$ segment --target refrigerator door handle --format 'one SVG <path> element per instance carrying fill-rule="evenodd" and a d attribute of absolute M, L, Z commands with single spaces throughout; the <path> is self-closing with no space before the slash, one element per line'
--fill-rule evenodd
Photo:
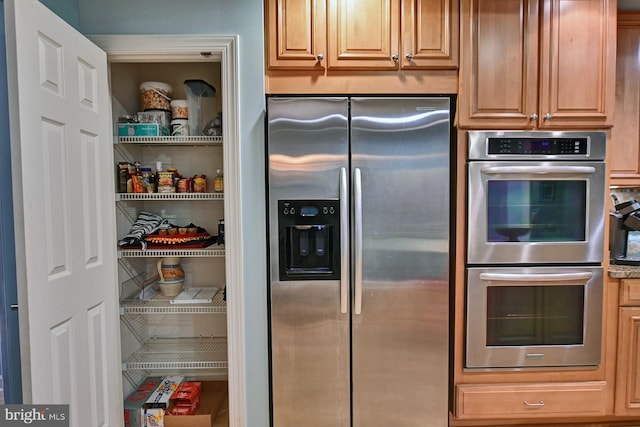
<path fill-rule="evenodd" d="M 348 224 L 349 219 L 348 210 L 348 192 L 347 173 L 346 168 L 340 168 L 339 185 L 340 211 L 340 258 L 341 266 L 340 289 L 340 305 L 341 313 L 347 313 L 348 307 L 348 296 L 349 274 L 348 270 L 349 258 L 348 243 L 349 245 Z"/>
<path fill-rule="evenodd" d="M 355 281 L 354 313 L 357 315 L 361 314 L 362 308 L 362 247 L 363 237 L 362 214 L 362 187 L 361 170 L 355 167 L 354 172 L 354 229 L 355 233 L 354 242 L 355 258 L 354 267 Z"/>

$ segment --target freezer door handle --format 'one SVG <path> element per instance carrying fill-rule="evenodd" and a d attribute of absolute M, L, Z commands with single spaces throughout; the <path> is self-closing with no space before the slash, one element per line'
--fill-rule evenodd
<path fill-rule="evenodd" d="M 340 305 L 341 313 L 347 313 L 348 305 L 349 274 L 348 269 L 349 258 L 348 257 L 349 252 L 348 249 L 349 240 L 348 231 L 348 193 L 347 172 L 345 167 L 340 169 L 339 185 L 340 207 L 340 257 L 341 267 L 340 290 Z"/>
<path fill-rule="evenodd" d="M 361 314 L 362 308 L 362 252 L 363 236 L 362 213 L 362 187 L 361 170 L 355 167 L 354 172 L 354 234 L 355 232 L 354 241 L 355 260 L 354 267 L 354 280 L 355 292 L 354 313 L 357 315 Z"/>

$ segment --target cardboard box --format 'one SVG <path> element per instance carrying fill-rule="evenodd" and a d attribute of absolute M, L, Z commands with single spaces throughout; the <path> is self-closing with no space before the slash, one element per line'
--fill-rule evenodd
<path fill-rule="evenodd" d="M 117 123 L 117 136 L 169 136 L 169 129 L 160 125 L 156 123 Z"/>
<path fill-rule="evenodd" d="M 202 390 L 200 398 L 200 406 L 195 415 L 165 415 L 164 420 L 164 427 L 210 427 L 213 425 L 217 415 L 227 398 L 227 388 L 228 386 L 226 381 L 202 381 Z"/>
<path fill-rule="evenodd" d="M 141 384 L 139 388 L 127 397 L 124 402 L 124 417 L 125 427 L 141 427 L 141 410 L 143 405 L 151 394 L 157 387 L 162 379 L 162 377 L 149 377 Z"/>
<path fill-rule="evenodd" d="M 168 376 L 163 378 L 161 382 L 148 398 L 143 406 L 146 409 L 151 409 L 155 408 L 164 409 L 168 408 L 170 399 L 173 393 L 184 379 L 184 376 Z"/>

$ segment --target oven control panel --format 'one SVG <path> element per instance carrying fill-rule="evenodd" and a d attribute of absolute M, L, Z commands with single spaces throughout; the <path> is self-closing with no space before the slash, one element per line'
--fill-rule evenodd
<path fill-rule="evenodd" d="M 488 140 L 487 154 L 492 155 L 552 155 L 588 155 L 588 137 L 556 137 L 545 138 L 527 137 L 490 137 Z"/>

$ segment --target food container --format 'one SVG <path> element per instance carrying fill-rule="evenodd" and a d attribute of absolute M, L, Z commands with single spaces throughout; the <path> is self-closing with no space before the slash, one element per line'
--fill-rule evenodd
<path fill-rule="evenodd" d="M 187 100 L 183 99 L 175 99 L 170 102 L 171 113 L 172 119 L 188 119 L 188 107 Z"/>
<path fill-rule="evenodd" d="M 207 191 L 207 186 L 206 175 L 195 175 L 192 182 L 193 190 L 194 193 L 206 193 Z"/>
<path fill-rule="evenodd" d="M 147 110 L 143 112 L 138 112 L 136 115 L 137 121 L 140 123 L 145 123 L 158 124 L 160 131 L 160 135 L 163 136 L 169 135 L 170 131 L 171 116 L 170 112 L 164 110 L 154 109 L 152 110 Z"/>
<path fill-rule="evenodd" d="M 173 90 L 169 84 L 161 82 L 147 81 L 140 84 L 141 100 L 141 104 L 144 111 L 156 109 L 161 110 L 170 111 L 170 107 L 171 97 Z"/>
<path fill-rule="evenodd" d="M 207 123 L 216 116 L 216 89 L 204 80 L 185 80 L 184 82 L 189 114 L 189 131 L 191 136 L 200 136 L 204 135 L 203 131 Z"/>
<path fill-rule="evenodd" d="M 180 118 L 178 119 L 173 119 L 171 122 L 171 136 L 189 136 L 189 132 L 188 119 L 184 118 Z"/>

